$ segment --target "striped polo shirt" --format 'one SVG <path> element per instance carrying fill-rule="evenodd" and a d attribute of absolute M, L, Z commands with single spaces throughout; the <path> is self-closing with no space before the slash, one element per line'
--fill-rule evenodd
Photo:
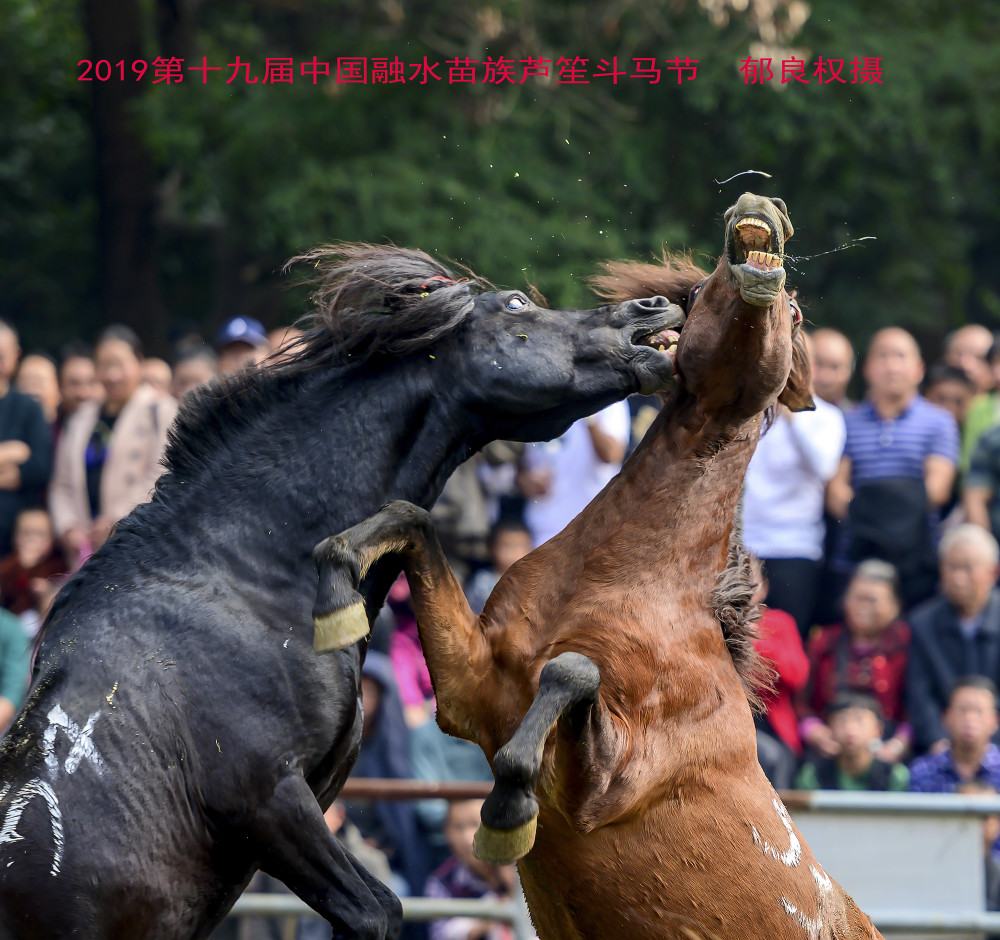
<path fill-rule="evenodd" d="M 883 419 L 869 399 L 862 402 L 845 415 L 847 432 L 844 453 L 851 461 L 853 486 L 866 481 L 894 478 L 923 479 L 924 460 L 930 455 L 939 455 L 957 463 L 959 455 L 959 441 L 957 424 L 950 413 L 917 395 L 897 418 Z"/>

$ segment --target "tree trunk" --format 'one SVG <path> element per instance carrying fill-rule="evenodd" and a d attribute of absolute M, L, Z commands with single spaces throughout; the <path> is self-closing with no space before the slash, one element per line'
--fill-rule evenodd
<path fill-rule="evenodd" d="M 141 141 L 130 108 L 151 82 L 151 68 L 138 83 L 131 69 L 132 61 L 148 59 L 144 53 L 142 17 L 138 0 L 85 0 L 85 17 L 92 61 L 107 60 L 111 65 L 111 80 L 92 82 L 94 109 L 93 124 L 96 147 L 101 271 L 100 286 L 105 323 L 123 323 L 135 329 L 151 351 L 163 351 L 167 337 L 166 320 L 160 297 L 155 252 L 155 224 L 156 194 L 151 160 Z M 120 79 L 115 63 L 125 60 L 125 82 Z"/>

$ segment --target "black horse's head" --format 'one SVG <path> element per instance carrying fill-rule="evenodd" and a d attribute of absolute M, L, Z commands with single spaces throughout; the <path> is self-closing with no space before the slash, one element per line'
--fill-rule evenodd
<path fill-rule="evenodd" d="M 448 380 L 438 384 L 471 414 L 481 414 L 492 438 L 501 435 L 514 439 L 535 440 L 561 433 L 572 420 L 634 392 L 651 393 L 668 389 L 673 383 L 673 362 L 677 336 L 684 319 L 683 311 L 660 296 L 580 311 L 551 310 L 536 303 L 520 290 L 497 290 L 473 276 L 460 278 L 423 252 L 390 246 L 342 245 L 318 250 L 295 260 L 313 262 L 319 270 L 315 298 L 322 322 L 302 337 L 303 346 L 315 348 L 323 331 L 334 336 L 331 355 L 343 362 L 384 368 L 387 360 L 414 360 Z"/>

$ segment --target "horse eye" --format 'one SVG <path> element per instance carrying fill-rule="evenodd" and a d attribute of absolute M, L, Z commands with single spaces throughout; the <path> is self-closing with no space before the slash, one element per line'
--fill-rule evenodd
<path fill-rule="evenodd" d="M 519 295 L 515 295 L 506 300 L 505 307 L 510 310 L 518 310 L 528 305 L 528 301 L 523 297 Z"/>

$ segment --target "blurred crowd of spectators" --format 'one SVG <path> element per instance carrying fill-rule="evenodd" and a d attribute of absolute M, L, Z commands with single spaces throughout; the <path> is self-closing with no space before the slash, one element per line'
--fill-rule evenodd
<path fill-rule="evenodd" d="M 848 398 L 857 356 L 847 337 L 829 328 L 810 335 L 817 410 L 792 414 L 779 407 L 763 434 L 747 473 L 741 509 L 744 541 L 761 561 L 758 598 L 765 603 L 757 646 L 777 676 L 757 723 L 760 764 L 777 787 L 992 792 L 1000 789 L 997 694 L 1000 674 L 1000 342 L 982 326 L 965 326 L 948 337 L 942 361 L 926 369 L 916 341 L 903 328 L 876 332 L 863 356 L 861 400 Z M 9 724 L 27 689 L 29 646 L 60 583 L 105 541 L 112 526 L 150 493 L 179 400 L 194 387 L 280 352 L 295 330 L 266 331 L 251 318 L 227 322 L 213 345 L 187 344 L 172 363 L 143 356 L 138 338 L 127 327 L 108 327 L 89 348 L 66 349 L 58 361 L 41 352 L 22 356 L 15 329 L 0 321 L 0 727 Z M 571 520 L 611 478 L 656 414 L 655 400 L 631 399 L 577 422 L 556 441 L 531 445 L 496 442 L 455 471 L 433 512 L 442 542 L 478 613 L 504 570 Z M 433 720 L 434 698 L 404 580 L 399 580 L 377 622 L 363 676 L 364 734 L 356 775 L 437 780 L 491 780 L 489 768 L 477 747 L 442 734 Z M 503 896 L 510 890 L 511 872 L 478 863 L 470 849 L 478 805 L 429 800 L 421 803 L 356 801 L 331 807 L 329 825 L 398 891 L 456 897 Z M 485 922 L 452 920 L 431 925 L 434 940 L 500 939 L 506 928 Z"/>

